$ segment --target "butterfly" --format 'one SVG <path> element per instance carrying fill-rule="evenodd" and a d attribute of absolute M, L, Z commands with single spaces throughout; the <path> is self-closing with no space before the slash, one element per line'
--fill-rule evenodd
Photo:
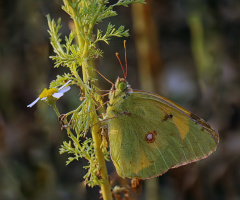
<path fill-rule="evenodd" d="M 170 169 L 175 168 L 206 158 L 215 151 L 219 142 L 219 137 L 217 132 L 211 128 L 209 124 L 194 114 L 170 100 L 159 95 L 144 91 L 137 90 L 133 90 L 126 80 L 126 76 L 124 73 L 124 78 L 117 78 L 115 83 L 109 94 L 109 101 L 106 113 L 108 120 L 108 133 L 111 159 L 112 159 L 119 176 L 130 178 L 146 179 L 162 175 Z M 123 69 L 121 62 L 117 55 L 122 68 Z M 126 51 L 125 53 L 125 61 L 126 59 Z"/>
<path fill-rule="evenodd" d="M 123 177 L 144 179 L 159 176 L 171 169 L 206 158 L 216 150 L 219 139 L 218 133 L 211 128 L 209 124 L 186 109 L 168 99 L 152 93 L 138 90 L 133 90 L 125 78 L 117 78 L 115 85 L 115 90 L 112 90 L 109 95 L 109 104 L 107 108 L 108 126 L 108 132 L 110 147 L 110 154 L 119 176 Z"/>

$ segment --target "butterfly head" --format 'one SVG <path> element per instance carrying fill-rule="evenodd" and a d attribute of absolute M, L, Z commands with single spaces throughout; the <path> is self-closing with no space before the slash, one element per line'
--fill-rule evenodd
<path fill-rule="evenodd" d="M 116 91 L 121 92 L 125 92 L 130 94 L 132 92 L 132 88 L 131 87 L 128 83 L 125 78 L 120 78 L 118 77 L 115 83 L 115 87 Z"/>
<path fill-rule="evenodd" d="M 121 78 L 118 77 L 116 81 L 114 86 L 115 88 L 114 90 L 113 86 L 109 94 L 110 105 L 111 104 L 112 104 L 116 101 L 120 101 L 118 100 L 123 99 L 130 95 L 132 93 L 132 89 L 131 87 L 126 80 L 127 79 Z"/>

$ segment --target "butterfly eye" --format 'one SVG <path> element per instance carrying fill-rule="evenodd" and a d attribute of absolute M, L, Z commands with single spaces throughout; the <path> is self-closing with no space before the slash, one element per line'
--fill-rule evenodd
<path fill-rule="evenodd" d="M 125 82 L 120 82 L 118 86 L 118 87 L 121 91 L 125 90 L 126 86 L 127 86 Z"/>

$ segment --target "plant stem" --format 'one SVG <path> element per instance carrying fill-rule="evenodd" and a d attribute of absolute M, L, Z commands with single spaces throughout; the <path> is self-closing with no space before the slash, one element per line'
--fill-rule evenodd
<path fill-rule="evenodd" d="M 54 109 L 58 117 L 60 116 L 60 114 L 57 107 L 56 108 L 56 104 L 55 102 L 52 106 Z"/>
<path fill-rule="evenodd" d="M 91 130 L 92 136 L 93 139 L 95 152 L 97 161 L 98 161 L 100 171 L 102 182 L 101 187 L 102 195 L 104 200 L 112 200 L 112 196 L 110 184 L 108 180 L 108 176 L 104 155 L 100 146 L 101 146 L 101 133 L 100 135 L 101 130 L 100 126 L 98 124 L 99 120 L 96 111 L 95 111 L 91 113 L 91 117 L 94 125 Z M 86 74 L 86 70 L 89 64 L 86 59 L 85 59 L 82 66 L 83 74 Z M 86 82 L 86 79 L 85 81 L 83 76 L 83 81 Z M 95 105 L 91 106 L 94 110 L 94 106 Z"/>
<path fill-rule="evenodd" d="M 74 22 L 74 24 L 77 30 L 78 30 L 77 32 L 77 36 L 78 42 L 80 47 L 82 47 L 84 43 L 84 39 L 81 37 L 80 32 L 80 28 L 79 24 L 77 20 L 77 16 L 75 10 L 72 8 L 71 3 L 69 0 L 63 2 L 65 3 L 65 4 L 71 8 L 72 18 Z"/>
<path fill-rule="evenodd" d="M 102 196 L 104 200 L 112 200 L 112 196 L 110 184 L 108 180 L 108 176 L 104 155 L 100 146 L 101 146 L 101 133 L 100 135 L 101 130 L 100 126 L 98 124 L 99 120 L 96 111 L 95 111 L 90 114 L 94 125 L 91 130 L 94 146 L 96 158 L 99 165 L 99 168 L 101 176 L 101 185 L 100 185 L 102 193 Z M 69 1 L 70 0 L 65 1 L 66 4 L 71 7 L 72 13 L 77 35 L 79 48 L 83 48 L 83 55 L 82 53 L 83 60 L 82 65 L 83 83 L 86 84 L 88 80 L 89 74 L 88 66 L 94 64 L 87 59 L 89 54 L 89 48 L 90 44 L 88 40 L 83 40 L 85 39 L 81 37 L 81 29 L 76 18 L 76 14 Z M 88 30 L 88 34 L 92 33 L 93 26 L 97 17 L 97 15 L 100 11 L 100 8 L 99 8 L 97 13 L 96 13 L 94 18 L 89 25 L 84 28 Z M 90 107 L 91 109 L 95 109 L 95 105 L 91 105 Z M 103 5 L 103 1 L 100 2 L 100 7 Z"/>
<path fill-rule="evenodd" d="M 110 184 L 108 179 L 108 175 L 105 161 L 104 156 L 104 155 L 100 146 L 101 146 L 101 133 L 100 135 L 101 130 L 99 126 L 100 125 L 94 125 L 91 131 L 92 133 L 92 137 L 94 142 L 94 146 L 97 160 L 98 160 L 98 164 L 99 164 L 102 181 L 101 188 L 103 200 L 112 200 L 112 196 Z M 94 117 L 94 123 L 98 122 L 99 121 L 97 116 L 96 113 L 95 113 L 91 115 Z"/>

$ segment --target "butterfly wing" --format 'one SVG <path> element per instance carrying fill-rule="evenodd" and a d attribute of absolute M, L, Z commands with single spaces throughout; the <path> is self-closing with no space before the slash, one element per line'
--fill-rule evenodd
<path fill-rule="evenodd" d="M 129 97 L 117 102 L 108 109 L 108 117 L 117 116 L 111 119 L 108 125 L 111 156 L 117 171 L 121 177 L 136 178 L 145 179 L 161 175 L 171 168 L 174 168 L 183 165 L 205 158 L 216 150 L 218 142 L 218 134 L 204 121 L 182 107 L 167 99 L 157 95 L 141 91 L 134 90 Z"/>

